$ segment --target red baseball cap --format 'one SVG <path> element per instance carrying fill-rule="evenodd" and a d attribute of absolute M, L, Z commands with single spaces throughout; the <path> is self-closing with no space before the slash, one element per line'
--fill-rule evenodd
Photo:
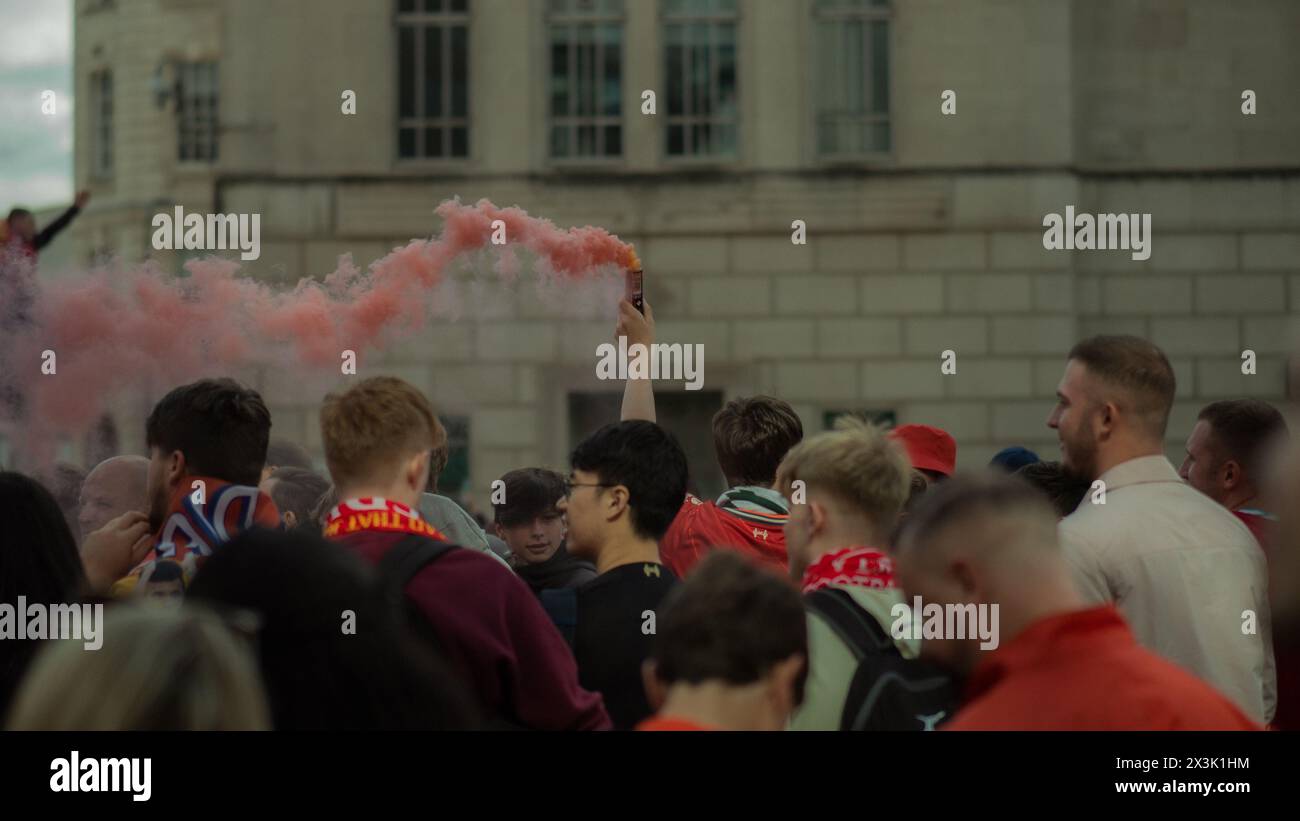
<path fill-rule="evenodd" d="M 913 468 L 936 471 L 946 476 L 951 476 L 955 470 L 956 446 L 954 438 L 945 431 L 936 427 L 920 424 L 906 424 L 892 430 L 889 434 L 890 438 L 902 444 L 906 451 Z"/>

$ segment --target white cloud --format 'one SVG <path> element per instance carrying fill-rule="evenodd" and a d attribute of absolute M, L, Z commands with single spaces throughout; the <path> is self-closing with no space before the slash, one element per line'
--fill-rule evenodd
<path fill-rule="evenodd" d="M 66 65 L 70 60 L 72 37 L 72 0 L 0 0 L 0 54 L 0 68 L 59 65 Z"/>

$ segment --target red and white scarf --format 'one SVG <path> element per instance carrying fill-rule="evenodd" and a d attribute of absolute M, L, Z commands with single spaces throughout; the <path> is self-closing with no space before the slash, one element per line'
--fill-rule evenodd
<path fill-rule="evenodd" d="M 806 594 L 830 585 L 853 586 L 881 589 L 897 587 L 894 576 L 893 560 L 879 549 L 863 546 L 852 546 L 825 554 L 807 568 L 802 579 L 802 592 Z"/>
<path fill-rule="evenodd" d="M 324 534 L 327 538 L 335 538 L 358 532 L 382 532 L 418 534 L 445 541 L 447 537 L 420 517 L 418 512 L 399 502 L 378 497 L 363 497 L 342 501 L 332 510 L 327 519 Z"/>

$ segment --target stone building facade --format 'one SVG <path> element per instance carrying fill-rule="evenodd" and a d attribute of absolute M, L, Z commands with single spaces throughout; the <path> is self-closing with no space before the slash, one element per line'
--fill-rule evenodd
<path fill-rule="evenodd" d="M 1219 397 L 1282 397 L 1292 317 L 1300 307 L 1300 58 L 1288 40 L 1300 27 L 1300 5 L 1284 0 L 1232 3 L 1209 0 L 848 0 L 569 0 L 78 0 L 76 23 L 76 176 L 96 197 L 74 230 L 78 254 L 178 260 L 149 247 L 151 215 L 173 209 L 262 214 L 262 257 L 248 268 L 261 278 L 287 284 L 332 270 L 344 252 L 363 265 L 402 243 L 437 233 L 432 208 L 451 196 L 518 206 L 563 225 L 598 224 L 639 245 L 661 340 L 705 345 L 705 390 L 694 396 L 665 384 L 666 416 L 685 440 L 705 491 L 716 488 L 707 422 L 727 397 L 767 391 L 792 401 L 811 431 L 841 411 L 866 411 L 947 428 L 959 441 L 959 464 L 973 468 L 1010 443 L 1057 454 L 1046 420 L 1069 346 L 1092 332 L 1138 333 L 1164 346 L 1180 382 L 1168 443 L 1176 459 L 1200 405 Z M 438 322 L 367 366 L 409 378 L 458 421 L 468 492 L 482 503 L 490 480 L 520 464 L 564 464 L 575 437 L 610 411 L 618 386 L 595 379 L 595 347 L 612 336 L 611 316 L 573 315 L 504 289 L 471 316 Z M 1071 205 L 1079 212 L 1152 214 L 1151 258 L 1137 262 L 1128 251 L 1045 251 L 1042 219 Z M 258 374 L 280 434 L 321 452 L 315 417 L 320 393 L 291 390 L 278 374 Z M 956 353 L 957 373 L 940 374 L 942 351 Z M 806 222 L 807 244 L 791 243 L 793 220 Z M 136 418 L 149 397 L 131 397 L 121 408 Z M 655 115 L 641 113 L 643 90 L 657 93 Z M 1244 350 L 1256 352 L 1256 374 L 1241 374 Z M 356 92 L 356 114 L 341 113 L 343 91 Z M 1255 92 L 1257 114 L 1242 114 L 1245 89 Z M 941 112 L 944 91 L 955 91 L 955 114 Z M 124 446 L 139 446 L 140 431 L 123 427 Z"/>

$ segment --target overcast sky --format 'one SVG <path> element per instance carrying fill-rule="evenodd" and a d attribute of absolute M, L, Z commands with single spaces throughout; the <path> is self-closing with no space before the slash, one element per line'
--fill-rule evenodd
<path fill-rule="evenodd" d="M 70 202 L 72 194 L 72 99 L 71 46 L 73 0 L 0 0 L 0 219 L 16 204 L 36 209 Z M 56 92 L 56 113 L 52 116 L 41 113 L 41 93 L 46 89 Z"/>

